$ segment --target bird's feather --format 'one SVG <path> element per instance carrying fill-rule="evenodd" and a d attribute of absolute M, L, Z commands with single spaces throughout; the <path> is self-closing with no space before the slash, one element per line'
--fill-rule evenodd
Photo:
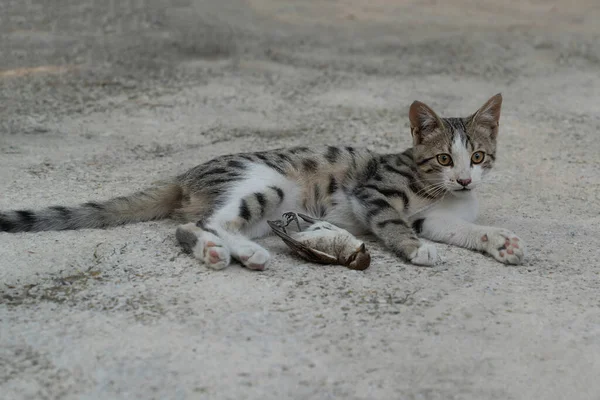
<path fill-rule="evenodd" d="M 343 265 L 351 269 L 363 270 L 369 267 L 371 258 L 364 243 L 359 240 L 345 229 L 336 226 L 328 222 L 302 214 L 291 212 L 282 215 L 285 220 L 267 221 L 273 232 L 281 238 L 285 244 L 303 258 L 309 261 L 322 264 L 332 264 Z M 288 234 L 286 228 L 294 222 L 298 232 Z M 298 218 L 312 224 L 302 231 Z"/>
<path fill-rule="evenodd" d="M 272 228 L 273 232 L 283 240 L 285 244 L 301 256 L 309 261 L 322 264 L 338 264 L 339 262 L 335 256 L 308 246 L 284 232 L 280 225 L 279 225 L 274 221 L 268 221 L 269 226 Z"/>

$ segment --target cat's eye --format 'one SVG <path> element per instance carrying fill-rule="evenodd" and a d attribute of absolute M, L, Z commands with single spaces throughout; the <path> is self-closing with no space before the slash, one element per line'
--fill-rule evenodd
<path fill-rule="evenodd" d="M 452 164 L 452 159 L 450 155 L 448 154 L 441 154 L 437 155 L 437 162 L 443 166 L 448 166 Z"/>
<path fill-rule="evenodd" d="M 472 154 L 471 160 L 473 164 L 477 164 L 481 163 L 484 159 L 485 157 L 485 153 L 481 151 L 477 151 Z"/>

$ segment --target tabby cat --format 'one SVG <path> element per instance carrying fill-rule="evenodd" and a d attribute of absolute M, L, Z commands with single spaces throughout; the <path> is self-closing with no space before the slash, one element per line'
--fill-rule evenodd
<path fill-rule="evenodd" d="M 297 211 L 325 220 L 355 233 L 371 232 L 390 250 L 416 265 L 433 265 L 438 259 L 435 246 L 418 237 L 484 252 L 505 264 L 520 264 L 524 256 L 524 243 L 513 233 L 504 229 L 473 224 L 479 208 L 474 191 L 495 162 L 502 97 L 498 93 L 467 118 L 441 118 L 427 105 L 415 100 L 409 111 L 413 147 L 401 153 L 379 154 L 366 149 L 338 146 L 319 148 L 297 147 L 260 152 L 225 155 L 195 167 L 170 181 L 139 193 L 102 202 L 89 202 L 73 208 L 55 206 L 39 211 L 20 210 L 0 213 L 0 231 L 11 232 L 101 228 L 122 224 L 173 217 L 188 223 L 179 227 L 176 235 L 181 244 L 208 267 L 218 269 L 228 266 L 233 258 L 250 269 L 263 270 L 270 257 L 268 251 L 251 240 L 270 233 L 267 219 L 278 219 L 284 212 Z"/>

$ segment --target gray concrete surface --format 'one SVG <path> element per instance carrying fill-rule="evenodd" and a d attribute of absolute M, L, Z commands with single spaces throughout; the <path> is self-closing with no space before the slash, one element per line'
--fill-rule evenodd
<path fill-rule="evenodd" d="M 0 235 L 0 399 L 600 399 L 600 273 L 598 242 L 600 235 L 600 12 L 597 0 L 510 1 L 314 1 L 252 0 L 242 1 L 76 0 L 66 1 L 3 0 L 0 7 L 0 209 L 74 203 L 125 194 L 223 153 L 305 143 L 347 143 L 387 152 L 410 145 L 407 110 L 414 98 L 427 102 L 444 115 L 467 114 L 496 92 L 504 93 L 499 159 L 493 178 L 482 189 L 482 222 L 510 228 L 530 244 L 525 266 L 505 267 L 482 255 L 439 244 L 445 262 L 431 269 L 406 265 L 370 241 L 374 256 L 371 268 L 364 272 L 307 264 L 293 257 L 273 238 L 262 241 L 276 255 L 268 271 L 257 273 L 235 266 L 220 272 L 210 271 L 180 253 L 174 242 L 174 223 L 167 221 L 138 224 L 109 230 Z"/>

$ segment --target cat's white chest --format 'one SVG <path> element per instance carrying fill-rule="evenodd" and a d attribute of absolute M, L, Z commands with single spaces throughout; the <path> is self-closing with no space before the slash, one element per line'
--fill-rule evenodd
<path fill-rule="evenodd" d="M 447 194 L 442 200 L 428 208 L 414 215 L 410 220 L 416 220 L 421 218 L 425 218 L 433 216 L 452 216 L 472 223 L 477 217 L 479 209 L 479 204 L 475 193 L 471 192 L 458 196 L 451 194 Z"/>

